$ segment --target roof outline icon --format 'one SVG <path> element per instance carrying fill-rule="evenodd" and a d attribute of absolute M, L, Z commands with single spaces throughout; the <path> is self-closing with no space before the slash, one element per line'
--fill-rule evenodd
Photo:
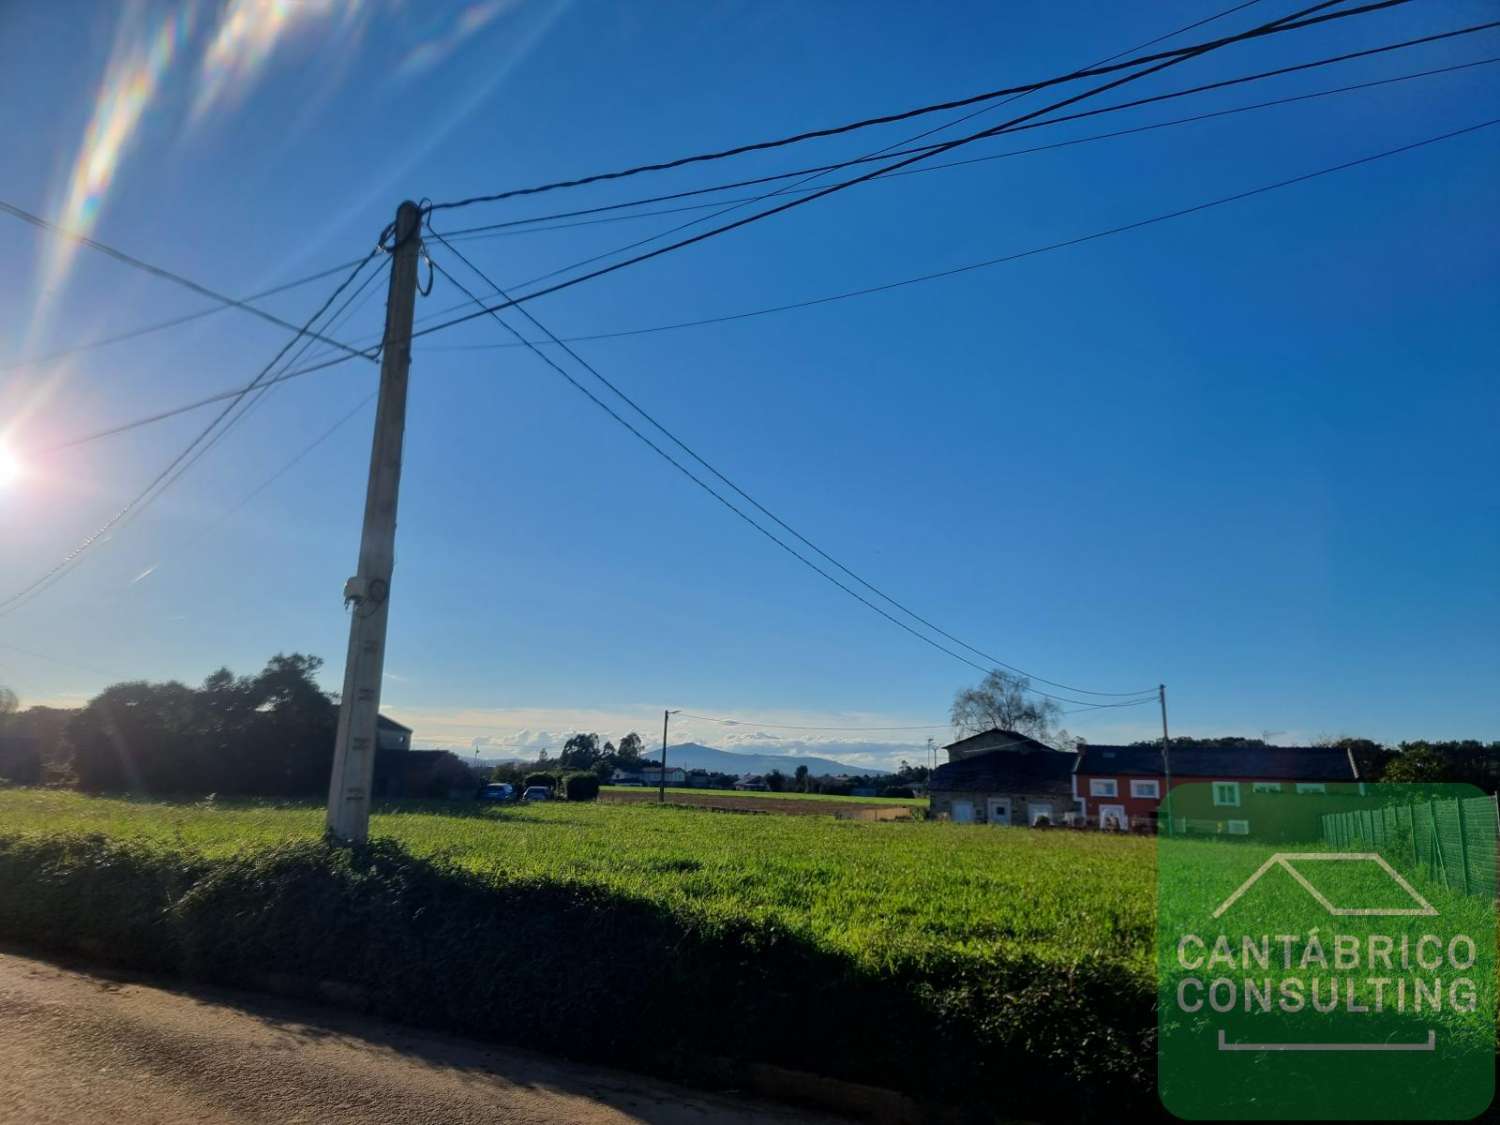
<path fill-rule="evenodd" d="M 1274 867 L 1281 867 L 1332 916 L 1436 916 L 1439 912 L 1397 871 L 1377 852 L 1278 852 L 1271 856 L 1227 898 L 1214 910 L 1212 917 L 1217 919 L 1245 894 L 1257 881 Z M 1293 866 L 1291 861 L 1373 861 L 1383 869 L 1411 898 L 1417 905 L 1411 908 L 1389 907 L 1367 908 L 1336 907 Z"/>

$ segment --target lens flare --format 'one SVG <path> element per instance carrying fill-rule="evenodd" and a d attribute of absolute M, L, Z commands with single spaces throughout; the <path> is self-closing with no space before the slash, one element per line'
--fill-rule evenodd
<path fill-rule="evenodd" d="M 124 19 L 98 91 L 82 145 L 74 161 L 62 205 L 55 210 L 63 227 L 80 234 L 89 235 L 98 219 L 101 207 L 143 118 L 192 31 L 194 5 L 185 4 L 145 28 L 128 17 Z M 43 267 L 43 294 L 54 293 L 64 280 L 78 245 L 70 240 L 50 240 Z"/>
<path fill-rule="evenodd" d="M 296 31 L 300 25 L 333 14 L 339 15 L 346 27 L 361 20 L 364 5 L 357 0 L 232 0 L 225 9 L 211 41 L 206 48 L 199 72 L 198 90 L 193 109 L 193 120 L 198 120 L 220 103 L 237 100 L 250 88 L 283 39 Z"/>
<path fill-rule="evenodd" d="M 0 444 L 0 490 L 7 489 L 17 482 L 24 474 L 24 468 L 19 458 L 10 450 L 4 446 Z"/>

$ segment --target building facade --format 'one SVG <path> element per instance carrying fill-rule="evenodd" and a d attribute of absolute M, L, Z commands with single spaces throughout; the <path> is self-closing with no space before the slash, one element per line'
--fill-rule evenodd
<path fill-rule="evenodd" d="M 1073 809 L 1072 776 L 1075 754 L 1056 750 L 1023 734 L 996 728 L 945 746 L 950 760 L 933 771 L 928 782 L 931 815 L 957 823 L 1002 826 L 1060 825 Z"/>
<path fill-rule="evenodd" d="M 1238 747 L 1172 746 L 1165 761 L 1160 747 L 1087 745 L 1079 753 L 1071 790 L 1088 824 L 1111 830 L 1158 830 L 1162 803 L 1170 775 L 1172 832 L 1311 841 L 1321 837 L 1321 816 L 1339 807 L 1325 798 L 1362 795 L 1363 785 L 1352 753 L 1341 748 L 1252 746 Z"/>

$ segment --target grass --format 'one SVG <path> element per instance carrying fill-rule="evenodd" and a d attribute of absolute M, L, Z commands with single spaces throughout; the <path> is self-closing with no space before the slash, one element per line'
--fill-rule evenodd
<path fill-rule="evenodd" d="M 668 794 L 754 799 L 770 799 L 906 806 L 927 808 L 929 803 L 927 798 L 862 797 L 815 793 L 777 792 L 760 792 L 668 786 Z M 601 787 L 601 792 L 637 793 L 657 790 L 657 786 L 618 786 L 606 785 Z"/>
<path fill-rule="evenodd" d="M 372 836 L 397 841 L 417 857 L 441 858 L 475 874 L 502 879 L 554 878 L 582 882 L 711 917 L 768 918 L 820 946 L 875 966 L 937 954 L 989 958 L 1020 951 L 1061 964 L 1098 956 L 1127 965 L 1143 977 L 1151 971 L 1153 841 L 908 822 L 867 823 L 818 818 L 730 818 L 679 807 L 552 803 L 494 808 L 455 806 L 406 803 L 386 807 L 372 818 Z M 84 796 L 67 791 L 0 789 L 0 833 L 99 833 L 114 839 L 147 841 L 212 858 L 234 856 L 249 847 L 318 838 L 324 810 L 305 804 L 158 802 Z"/>
<path fill-rule="evenodd" d="M 678 806 L 551 803 L 520 807 L 396 805 L 376 813 L 369 850 L 332 849 L 321 842 L 322 809 L 302 804 L 137 801 L 39 790 L 0 790 L 0 936 L 105 951 L 130 963 L 235 983 L 268 971 L 310 974 L 361 985 L 380 1013 L 580 1056 L 661 1068 L 663 1055 L 759 1060 L 950 1100 L 1005 1087 L 1010 1112 L 1078 1118 L 1152 1106 L 1153 840 L 918 822 L 864 823 L 817 817 L 729 817 Z"/>

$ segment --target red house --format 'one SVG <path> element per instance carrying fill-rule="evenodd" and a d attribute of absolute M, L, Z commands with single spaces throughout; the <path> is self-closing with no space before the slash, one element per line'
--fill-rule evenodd
<path fill-rule="evenodd" d="M 1316 838 L 1318 818 L 1327 808 L 1324 802 L 1308 801 L 1299 807 L 1295 798 L 1361 789 L 1359 772 L 1351 752 L 1340 748 L 1252 746 L 1219 747 L 1171 745 L 1169 762 L 1172 788 L 1196 782 L 1191 805 L 1184 797 L 1174 815 L 1174 830 L 1248 836 L 1274 824 L 1277 835 Z M 1073 773 L 1073 797 L 1086 821 L 1102 828 L 1155 830 L 1167 775 L 1160 746 L 1082 746 Z"/>

